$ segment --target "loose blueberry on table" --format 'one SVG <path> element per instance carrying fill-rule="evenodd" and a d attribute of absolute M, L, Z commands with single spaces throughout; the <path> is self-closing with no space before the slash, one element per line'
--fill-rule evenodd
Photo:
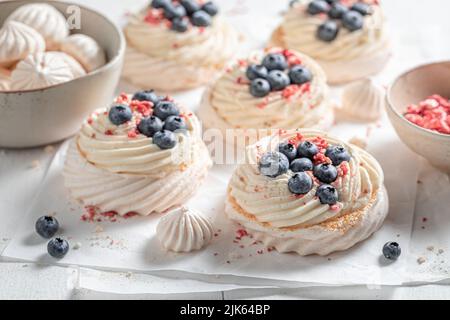
<path fill-rule="evenodd" d="M 49 255 L 55 258 L 60 259 L 62 258 L 68 253 L 69 249 L 69 244 L 66 239 L 58 238 L 54 238 L 48 242 L 47 248 Z"/>
<path fill-rule="evenodd" d="M 387 242 L 383 247 L 382 252 L 385 258 L 389 260 L 397 260 L 401 254 L 401 249 L 398 243 L 396 242 Z"/>
<path fill-rule="evenodd" d="M 179 0 L 175 1 L 167 0 L 153 0 L 150 5 L 150 9 L 145 20 L 151 23 L 160 23 L 166 21 L 170 27 L 171 30 L 181 33 L 186 32 L 191 26 L 200 27 L 209 27 L 212 23 L 212 18 L 217 15 L 219 10 L 216 4 L 211 1 L 205 3 L 197 0 Z"/>
<path fill-rule="evenodd" d="M 55 218 L 51 216 L 44 216 L 39 218 L 36 222 L 35 227 L 37 233 L 42 237 L 48 239 L 52 238 L 55 235 L 59 228 L 59 223 L 56 218 Z"/>
<path fill-rule="evenodd" d="M 322 15 L 328 19 L 318 27 L 316 36 L 320 40 L 326 42 L 332 42 L 338 37 L 341 26 L 351 32 L 362 29 L 364 25 L 364 18 L 373 13 L 373 6 L 367 3 L 361 1 L 352 4 L 339 0 L 326 1 L 322 0 L 314 0 L 309 3 L 306 8 L 306 12 L 310 15 L 316 16 L 317 15 Z"/>
<path fill-rule="evenodd" d="M 258 64 L 253 63 L 247 66 L 245 74 L 250 83 L 249 90 L 251 95 L 257 98 L 264 98 L 272 92 L 277 92 L 290 88 L 295 87 L 299 89 L 301 85 L 311 82 L 313 78 L 312 74 L 308 68 L 301 64 L 301 59 L 292 52 L 286 49 L 284 52 L 270 53 L 263 57 L 262 61 Z M 294 61 L 289 59 L 293 57 L 297 58 Z"/>
<path fill-rule="evenodd" d="M 258 164 L 260 173 L 265 176 L 274 179 L 286 173 L 292 174 L 288 182 L 288 188 L 291 193 L 299 196 L 307 194 L 316 186 L 316 196 L 322 204 L 333 206 L 339 201 L 339 195 L 336 187 L 332 185 L 339 177 L 338 167 L 346 165 L 351 159 L 350 155 L 346 149 L 340 145 L 330 145 L 320 138 L 306 140 L 302 137 L 287 142 L 281 142 L 276 149 L 278 151 L 264 153 L 261 157 Z M 344 170 L 341 170 L 343 175 L 345 175 Z"/>

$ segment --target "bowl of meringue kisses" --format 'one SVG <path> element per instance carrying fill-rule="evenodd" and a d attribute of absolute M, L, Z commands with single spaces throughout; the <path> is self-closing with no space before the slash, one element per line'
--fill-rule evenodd
<path fill-rule="evenodd" d="M 125 39 L 120 29 L 115 23 L 96 11 L 77 5 L 53 1 L 5 1 L 0 4 L 0 147 L 12 148 L 35 147 L 59 141 L 75 134 L 84 118 L 94 110 L 109 103 L 120 78 L 125 48 Z"/>

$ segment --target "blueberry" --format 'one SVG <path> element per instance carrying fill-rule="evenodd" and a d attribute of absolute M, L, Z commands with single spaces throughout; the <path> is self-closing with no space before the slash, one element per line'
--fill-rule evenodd
<path fill-rule="evenodd" d="M 217 6 L 211 1 L 209 1 L 203 5 L 201 9 L 206 12 L 211 16 L 216 16 L 219 10 Z"/>
<path fill-rule="evenodd" d="M 35 227 L 36 232 L 42 237 L 48 239 L 52 238 L 55 235 L 59 228 L 59 223 L 54 217 L 48 216 L 44 216 L 39 218 L 36 222 Z"/>
<path fill-rule="evenodd" d="M 176 5 L 171 4 L 164 6 L 164 17 L 170 20 L 172 20 L 176 18 L 181 18 L 185 16 L 186 16 L 186 11 L 184 7 L 180 5 Z"/>
<path fill-rule="evenodd" d="M 148 101 L 153 103 L 155 105 L 158 101 L 159 103 L 160 99 L 153 90 L 144 90 L 146 91 L 141 91 L 137 92 L 133 95 L 132 100 L 144 101 Z"/>
<path fill-rule="evenodd" d="M 309 14 L 314 15 L 322 13 L 326 13 L 329 9 L 329 5 L 326 1 L 320 0 L 316 0 L 309 3 L 307 10 Z"/>
<path fill-rule="evenodd" d="M 330 164 L 323 163 L 318 165 L 314 167 L 314 176 L 322 182 L 325 183 L 331 183 L 335 181 L 336 181 L 338 174 L 336 167 Z"/>
<path fill-rule="evenodd" d="M 210 25 L 211 25 L 211 16 L 206 12 L 202 10 L 199 10 L 192 15 L 191 21 L 194 26 L 202 27 L 206 27 Z"/>
<path fill-rule="evenodd" d="M 358 12 L 354 11 L 349 11 L 343 15 L 342 19 L 342 23 L 344 27 L 350 31 L 354 31 L 358 30 L 362 28 L 364 24 L 364 19 L 362 15 Z"/>
<path fill-rule="evenodd" d="M 180 3 L 185 9 L 188 15 L 192 15 L 195 12 L 199 10 L 200 10 L 200 6 L 197 2 L 196 0 L 181 0 Z"/>
<path fill-rule="evenodd" d="M 161 119 L 159 120 L 165 121 L 165 119 L 172 115 L 177 116 L 181 113 L 180 112 L 178 108 L 173 102 L 167 101 L 159 101 L 161 102 L 157 103 L 154 109 L 154 113 L 153 114 L 157 117 Z"/>
<path fill-rule="evenodd" d="M 313 169 L 313 164 L 311 160 L 307 158 L 299 158 L 301 159 L 296 159 L 291 163 L 290 168 L 293 172 L 299 172 L 312 171 Z"/>
<path fill-rule="evenodd" d="M 346 161 L 350 161 L 351 157 L 347 151 L 343 146 L 339 145 L 335 145 L 327 148 L 325 155 L 329 158 L 330 158 L 334 166 L 339 166 L 342 162 Z"/>
<path fill-rule="evenodd" d="M 69 243 L 64 239 L 58 238 L 54 238 L 48 242 L 47 249 L 49 255 L 55 258 L 60 259 L 62 258 L 68 253 L 69 249 Z"/>
<path fill-rule="evenodd" d="M 337 203 L 338 201 L 338 193 L 336 189 L 332 186 L 327 184 L 322 184 L 324 185 L 319 186 L 317 190 L 316 195 L 319 199 L 322 204 L 333 205 Z"/>
<path fill-rule="evenodd" d="M 282 142 L 284 143 L 280 143 L 277 148 L 278 152 L 282 153 L 283 154 L 287 157 L 289 161 L 293 161 L 296 157 L 297 151 L 295 146 L 290 143 Z"/>
<path fill-rule="evenodd" d="M 309 141 L 303 141 L 298 147 L 297 153 L 300 158 L 306 158 L 313 159 L 313 158 L 319 151 L 318 147 L 313 143 Z"/>
<path fill-rule="evenodd" d="M 156 9 L 161 9 L 166 7 L 166 6 L 171 4 L 170 0 L 153 0 L 151 3 L 151 7 L 155 8 Z"/>
<path fill-rule="evenodd" d="M 397 260 L 398 258 L 401 254 L 401 249 L 398 243 L 394 242 L 387 242 L 383 247 L 382 252 L 385 258 L 391 260 Z"/>
<path fill-rule="evenodd" d="M 361 2 L 357 2 L 359 3 L 355 3 L 350 9 L 350 10 L 355 11 L 359 13 L 364 16 L 372 14 L 372 7 L 368 4 Z"/>
<path fill-rule="evenodd" d="M 328 16 L 333 19 L 341 19 L 344 14 L 350 10 L 344 5 L 340 3 L 334 3 L 331 7 L 330 11 L 328 12 Z"/>
<path fill-rule="evenodd" d="M 250 92 L 252 96 L 257 97 L 263 97 L 267 96 L 270 92 L 271 90 L 270 83 L 266 80 L 261 78 L 257 78 L 251 82 L 250 88 Z"/>
<path fill-rule="evenodd" d="M 153 137 L 153 142 L 161 149 L 171 149 L 175 146 L 177 142 L 175 134 L 173 132 L 166 130 L 156 132 Z"/>
<path fill-rule="evenodd" d="M 272 53 L 265 56 L 262 63 L 269 71 L 274 70 L 285 70 L 288 66 L 288 64 L 284 55 L 276 53 Z"/>
<path fill-rule="evenodd" d="M 289 161 L 287 157 L 283 154 L 279 152 L 268 152 L 263 155 L 260 160 L 259 166 L 259 170 L 261 174 L 268 177 L 275 178 L 287 172 L 289 168 Z"/>
<path fill-rule="evenodd" d="M 268 71 L 267 68 L 262 65 L 250 64 L 252 65 L 249 65 L 246 71 L 246 75 L 249 80 L 253 80 L 259 78 L 261 78 L 266 79 L 268 75 Z"/>
<path fill-rule="evenodd" d="M 327 3 L 331 5 L 340 1 L 341 0 L 325 0 Z"/>
<path fill-rule="evenodd" d="M 178 130 L 186 130 L 187 128 L 186 122 L 185 121 L 182 117 L 178 116 L 169 116 L 165 121 L 164 126 L 164 130 L 166 130 L 174 132 Z"/>
<path fill-rule="evenodd" d="M 159 118 L 154 116 L 149 116 L 151 117 L 144 118 L 141 120 L 138 126 L 138 131 L 142 134 L 148 137 L 153 137 L 153 135 L 157 132 L 162 130 L 163 128 L 163 123 Z"/>
<path fill-rule="evenodd" d="M 310 71 L 306 67 L 299 65 L 295 65 L 297 66 L 292 67 L 289 72 L 289 76 L 291 81 L 291 83 L 300 85 L 308 82 L 312 80 L 312 75 Z"/>
<path fill-rule="evenodd" d="M 320 25 L 317 31 L 317 37 L 321 40 L 326 42 L 330 42 L 336 39 L 337 36 L 339 32 L 339 27 L 337 23 L 335 21 L 329 20 Z"/>
<path fill-rule="evenodd" d="M 276 91 L 285 89 L 286 87 L 290 85 L 290 80 L 287 74 L 282 71 L 278 70 L 274 70 L 270 71 L 268 76 L 267 79 L 268 80 L 272 90 Z"/>
<path fill-rule="evenodd" d="M 289 3 L 289 7 L 293 7 L 295 5 L 300 1 L 298 0 L 291 0 Z"/>
<path fill-rule="evenodd" d="M 189 24 L 188 20 L 181 18 L 174 18 L 172 21 L 171 29 L 178 32 L 185 32 L 188 30 Z"/>
<path fill-rule="evenodd" d="M 295 194 L 302 195 L 306 194 L 313 189 L 313 182 L 312 178 L 306 173 L 304 172 L 300 172 L 294 175 L 288 182 L 288 187 L 291 192 Z"/>
<path fill-rule="evenodd" d="M 121 104 L 119 105 L 115 105 L 110 109 L 109 114 L 109 119 L 114 125 L 118 126 L 123 124 L 131 120 L 133 116 L 132 113 L 131 109 L 126 105 Z"/>

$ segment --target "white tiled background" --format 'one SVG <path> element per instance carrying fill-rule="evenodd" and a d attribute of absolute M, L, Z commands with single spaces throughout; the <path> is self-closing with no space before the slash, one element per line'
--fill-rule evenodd
<path fill-rule="evenodd" d="M 197 294 L 168 294 L 158 278 L 139 275 L 93 271 L 87 269 L 52 267 L 16 262 L 0 260 L 0 299 L 88 299 L 128 298 L 223 299 L 246 298 L 348 299 L 406 299 L 411 298 L 428 299 L 450 298 L 450 281 L 434 284 L 412 286 L 371 288 L 361 287 L 330 288 L 322 287 L 306 287 L 302 288 L 254 290 L 250 289 Z M 450 0 L 384 0 L 384 5 L 395 41 L 395 45 L 405 57 L 399 65 L 390 66 L 399 71 L 419 63 L 450 58 L 450 20 L 448 16 L 450 9 Z M 0 149 L 0 252 L 7 243 L 32 199 L 40 182 L 44 175 L 53 153 L 39 149 L 16 151 Z M 258 19 L 252 19 L 245 29 L 247 36 L 262 45 L 263 38 L 258 31 L 263 24 L 275 25 L 281 11 L 287 7 L 288 0 L 217 0 L 230 13 L 229 9 L 251 10 Z M 141 0 L 71 0 L 98 9 L 118 22 L 123 24 L 125 11 L 135 9 L 148 2 Z M 95 277 L 120 288 L 137 281 L 148 287 L 153 294 L 121 295 L 105 293 L 88 289 L 85 285 L 90 277 Z M 424 171 L 431 169 L 424 163 Z M 277 10 L 269 9 L 276 3 Z M 387 76 L 386 81 L 392 80 Z M 236 16 L 230 18 L 235 21 Z"/>

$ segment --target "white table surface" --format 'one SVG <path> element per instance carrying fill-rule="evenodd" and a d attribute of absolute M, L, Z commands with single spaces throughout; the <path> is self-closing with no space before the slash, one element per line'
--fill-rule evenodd
<path fill-rule="evenodd" d="M 0 299 L 450 299 L 450 281 L 414 286 L 381 287 L 369 288 L 364 286 L 352 287 L 315 287 L 280 289 L 250 289 L 208 293 L 176 294 L 149 294 L 123 295 L 92 291 L 78 287 L 82 273 L 77 267 L 66 268 L 53 266 L 42 266 L 34 264 L 10 261 L 0 258 Z M 41 148 L 22 150 L 0 150 L 0 201 L 4 201 L 8 214 L 12 217 L 0 223 L 0 252 L 6 246 L 22 216 L 26 211 L 35 194 L 52 158 L 53 152 Z M 448 52 L 437 50 L 430 50 L 430 45 L 437 49 L 439 42 L 449 39 L 441 39 L 429 30 L 436 30 L 438 34 L 449 34 L 450 24 L 447 18 L 450 7 L 450 2 L 444 0 L 422 1 L 395 0 L 389 2 L 389 17 L 391 21 L 399 17 L 395 24 L 399 29 L 408 30 L 412 24 L 421 26 L 409 29 L 411 33 L 404 32 L 405 40 L 416 44 L 411 53 L 413 55 L 420 51 L 420 58 L 416 61 L 437 60 L 448 57 Z M 99 9 L 114 19 L 123 21 L 124 10 L 132 10 L 147 1 L 137 0 L 71 0 Z M 133 274 L 102 272 L 109 280 L 118 278 L 132 281 Z M 17 188 L 8 187 L 18 177 L 27 177 L 27 183 Z M 246 0 L 229 0 L 239 6 L 245 5 Z M 260 0 L 260 4 L 270 0 Z M 420 32 L 424 29 L 428 32 Z"/>

